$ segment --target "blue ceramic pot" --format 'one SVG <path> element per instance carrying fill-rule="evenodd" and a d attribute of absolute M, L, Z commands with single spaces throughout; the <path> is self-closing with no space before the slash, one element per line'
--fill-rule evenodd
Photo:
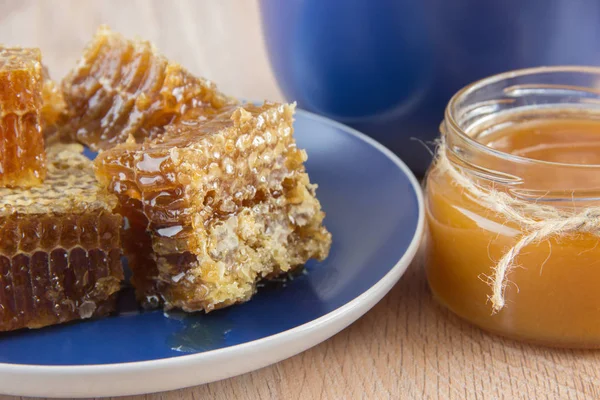
<path fill-rule="evenodd" d="M 431 159 L 428 151 L 415 138 L 427 141 L 436 137 L 446 103 L 455 92 L 472 81 L 507 70 L 543 65 L 577 64 L 600 65 L 600 2 L 595 0 L 507 0 L 503 1 L 463 0 L 261 0 L 261 11 L 265 37 L 272 66 L 282 91 L 288 100 L 298 102 L 299 106 L 351 125 L 375 138 L 398 154 L 419 175 L 423 174 Z"/>

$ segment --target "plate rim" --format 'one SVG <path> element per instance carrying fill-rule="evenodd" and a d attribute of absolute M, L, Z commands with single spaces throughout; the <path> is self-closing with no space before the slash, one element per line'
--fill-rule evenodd
<path fill-rule="evenodd" d="M 138 372 L 173 367 L 188 367 L 194 364 L 221 358 L 225 359 L 232 354 L 243 352 L 267 345 L 271 342 L 279 342 L 288 340 L 319 327 L 341 322 L 344 326 L 337 326 L 334 333 L 328 334 L 324 339 L 312 342 L 302 350 L 283 357 L 275 361 L 266 363 L 263 367 L 278 362 L 307 350 L 328 339 L 357 320 L 382 299 L 402 276 L 416 255 L 424 232 L 424 201 L 420 183 L 402 160 L 390 150 L 374 139 L 347 125 L 298 108 L 296 114 L 306 118 L 316 120 L 323 124 L 332 126 L 359 139 L 379 151 L 396 165 L 409 180 L 417 201 L 417 223 L 411 240 L 405 251 L 391 269 L 379 280 L 361 294 L 332 311 L 316 319 L 275 334 L 240 344 L 197 353 L 150 360 L 103 364 L 65 365 L 53 365 L 0 363 L 0 382 L 4 381 L 2 377 L 7 376 L 27 378 L 46 374 L 56 377 L 62 375 L 69 377 L 100 374 L 100 375 Z M 14 391 L 5 387 L 0 392 L 21 395 L 39 395 L 40 391 L 35 389 Z M 351 313 L 353 309 L 365 302 L 370 305 L 357 315 Z M 232 377 L 257 369 L 251 368 L 227 377 Z M 77 396 L 77 393 L 66 389 L 56 395 L 67 393 Z M 98 395 L 115 395 L 111 390 L 104 390 L 105 394 Z M 149 393 L 134 390 L 124 394 Z M 92 396 L 101 392 L 85 393 Z M 207 383 L 214 380 L 201 382 L 197 384 Z M 350 316 L 349 321 L 343 319 Z M 47 393 L 47 397 L 55 394 Z M 216 380 L 228 378 L 224 377 Z"/>

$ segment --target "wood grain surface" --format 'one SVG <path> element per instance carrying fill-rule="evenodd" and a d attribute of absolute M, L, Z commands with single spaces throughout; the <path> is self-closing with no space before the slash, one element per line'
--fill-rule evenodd
<path fill-rule="evenodd" d="M 566 399 L 600 398 L 600 352 L 549 349 L 515 342 L 489 335 L 461 321 L 435 304 L 428 290 L 420 260 L 417 259 L 403 278 L 377 306 L 354 324 L 329 340 L 301 354 L 272 366 L 231 379 L 188 389 L 139 397 L 147 399 L 255 399 L 259 398 L 290 399 L 394 399 L 403 398 L 482 399 L 510 398 L 537 399 L 547 398 Z M 217 82 L 225 92 L 245 98 L 282 100 L 269 66 L 261 36 L 257 3 L 252 0 L 144 1 L 4 1 L 0 2 L 0 42 L 40 47 L 54 77 L 60 77 L 74 64 L 84 45 L 99 24 L 106 23 L 127 35 L 139 35 L 152 41 L 167 55 L 187 66 L 191 70 Z"/>

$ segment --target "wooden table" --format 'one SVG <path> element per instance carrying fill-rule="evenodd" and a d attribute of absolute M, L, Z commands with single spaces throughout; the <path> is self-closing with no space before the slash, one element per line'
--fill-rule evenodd
<path fill-rule="evenodd" d="M 475 399 L 512 398 L 600 398 L 600 351 L 555 350 L 514 342 L 489 335 L 449 314 L 434 303 L 428 290 L 420 260 L 416 260 L 403 278 L 379 304 L 356 323 L 329 340 L 301 354 L 272 366 L 238 377 L 198 387 L 166 393 L 144 396 L 148 399 L 234 399 L 279 398 L 283 399 L 426 398 L 471 398 Z M 252 0 L 156 1 L 117 1 L 99 2 L 83 1 L 39 2 L 14 0 L 0 3 L 0 43 L 40 46 L 55 78 L 62 76 L 73 64 L 98 24 L 105 23 L 127 35 L 138 34 L 155 42 L 161 50 L 193 71 L 216 81 L 225 92 L 248 98 L 282 100 L 269 67 L 261 37 L 257 4 Z"/>

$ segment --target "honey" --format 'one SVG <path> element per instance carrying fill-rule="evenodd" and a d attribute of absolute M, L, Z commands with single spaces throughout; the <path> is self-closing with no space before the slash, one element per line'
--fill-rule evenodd
<path fill-rule="evenodd" d="M 441 167 L 440 157 L 433 165 L 426 180 L 426 212 L 429 226 L 426 255 L 427 276 L 433 295 L 456 314 L 489 331 L 514 338 L 553 346 L 595 348 L 600 347 L 600 299 L 597 283 L 600 278 L 600 239 L 595 228 L 556 230 L 516 251 L 502 287 L 503 304 L 495 308 L 492 286 L 499 263 L 534 226 L 545 230 L 547 221 L 533 214 L 527 224 L 504 209 L 514 203 L 502 203 L 503 199 L 515 199 L 533 213 L 540 206 L 547 213 L 555 209 L 561 215 L 577 215 L 600 205 L 600 115 L 594 107 L 578 100 L 590 95 L 588 89 L 574 90 L 570 98 L 559 96 L 560 87 L 543 84 L 545 79 L 556 81 L 556 74 L 568 74 L 561 70 L 527 70 L 503 81 L 498 78 L 480 82 L 458 94 L 449 106 L 443 126 L 445 145 L 443 150 L 453 168 L 481 188 L 505 195 L 494 208 L 483 202 L 466 186 L 457 182 L 456 175 Z M 508 90 L 520 85 L 529 88 L 533 83 L 544 89 L 535 93 L 522 90 L 516 103 L 527 105 L 510 107 L 512 112 L 484 111 L 491 104 L 505 104 Z M 550 96 L 555 105 L 535 107 L 536 102 L 545 103 Z M 483 88 L 497 97 L 480 99 Z M 592 219 L 581 224 L 594 227 L 598 222 Z M 470 119 L 478 107 L 482 115 Z M 573 74 L 594 74 L 590 72 L 566 71 Z M 495 91 L 485 85 L 496 85 Z"/>

